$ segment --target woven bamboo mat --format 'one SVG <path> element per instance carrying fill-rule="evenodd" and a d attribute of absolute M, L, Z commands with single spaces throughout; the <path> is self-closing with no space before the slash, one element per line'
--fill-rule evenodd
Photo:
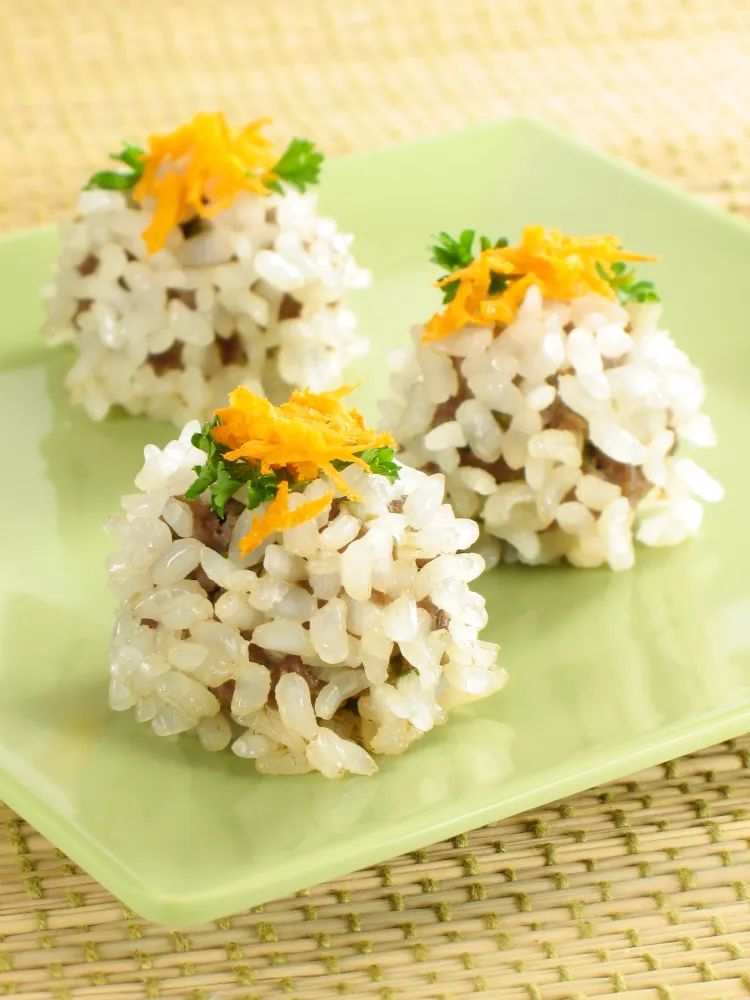
<path fill-rule="evenodd" d="M 33 1000 L 94 997 L 110 998 L 177 997 L 193 1000 L 226 1000 L 289 996 L 305 1000 L 325 1000 L 345 993 L 368 1000 L 446 1000 L 480 991 L 489 999 L 566 1000 L 629 991 L 642 1000 L 693 1000 L 750 994 L 750 737 L 661 766 L 502 823 L 473 832 L 225 920 L 184 931 L 147 924 L 115 900 L 22 821 L 0 810 L 5 829 L 0 844 L 0 989 Z"/>
<path fill-rule="evenodd" d="M 279 997 L 319 1000 L 347 993 L 368 1000 L 445 1000 L 481 991 L 489 998 L 571 1000 L 627 991 L 644 1000 L 703 1000 L 750 995 L 750 736 L 601 788 L 281 901 L 189 931 L 151 926 L 126 909 L 17 817 L 0 804 L 0 992 L 32 1000 L 138 1000 L 149 997 L 225 1000 Z M 223 0 L 215 5 L 199 0 L 0 0 L 0 229 L 8 231 L 66 216 L 82 179 L 100 165 L 102 152 L 204 108 L 221 107 L 235 120 L 268 113 L 287 131 L 313 135 L 330 154 L 364 148 L 513 113 L 534 114 L 684 186 L 705 200 L 750 215 L 750 0 Z"/>

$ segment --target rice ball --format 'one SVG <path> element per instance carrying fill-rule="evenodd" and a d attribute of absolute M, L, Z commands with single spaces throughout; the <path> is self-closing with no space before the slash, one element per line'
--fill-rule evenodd
<path fill-rule="evenodd" d="M 390 376 L 391 397 L 383 403 L 384 423 L 402 444 L 402 460 L 428 473 L 445 475 L 448 497 L 459 516 L 478 520 L 484 533 L 479 547 L 490 563 L 501 559 L 536 565 L 566 560 L 577 567 L 631 568 L 634 562 L 634 539 L 648 546 L 676 545 L 699 530 L 703 514 L 702 501 L 715 502 L 723 497 L 722 486 L 690 458 L 675 453 L 682 442 L 705 447 L 716 444 L 710 419 L 702 410 L 705 394 L 702 375 L 661 324 L 661 305 L 654 284 L 637 278 L 628 262 L 652 259 L 623 250 L 615 237 L 573 237 L 531 226 L 516 247 L 483 239 L 475 255 L 475 233 L 467 229 L 457 241 L 443 233 L 433 259 L 449 272 L 439 283 L 445 295 L 445 310 L 412 331 L 413 350 L 395 359 Z"/>
<path fill-rule="evenodd" d="M 43 333 L 50 344 L 65 342 L 74 344 L 79 354 L 66 379 L 73 403 L 83 405 L 92 420 L 102 420 L 113 406 L 183 425 L 190 418 L 206 419 L 237 383 L 280 400 L 294 387 L 328 388 L 340 384 L 344 367 L 367 351 L 368 342 L 357 333 L 357 319 L 345 302 L 348 291 L 369 285 L 370 273 L 358 267 L 350 251 L 352 236 L 338 232 L 333 220 L 317 215 L 316 195 L 308 187 L 316 182 L 322 157 L 307 140 L 295 139 L 283 153 L 262 134 L 265 119 L 233 131 L 220 114 L 200 114 L 170 134 L 150 136 L 147 151 L 128 144 L 116 155 L 117 169 L 97 172 L 80 195 L 75 219 L 63 226 L 53 282 L 44 292 L 47 315 Z"/>
<path fill-rule="evenodd" d="M 487 620 L 483 598 L 469 587 L 485 566 L 481 556 L 465 552 L 479 534 L 475 521 L 456 517 L 444 498 L 444 475 L 420 472 L 394 463 L 391 437 L 367 429 L 360 415 L 340 402 L 348 390 L 322 394 L 298 392 L 278 408 L 240 387 L 210 425 L 191 422 L 162 450 L 150 444 L 133 494 L 123 497 L 123 512 L 108 519 L 104 527 L 120 544 L 108 560 L 109 584 L 120 606 L 110 650 L 110 707 L 129 711 L 163 737 L 191 731 L 209 752 L 229 748 L 267 774 L 294 774 L 316 770 L 333 779 L 347 772 L 368 775 L 377 770 L 374 754 L 399 754 L 448 717 L 449 709 L 492 694 L 503 686 L 506 674 L 497 664 L 498 647 L 478 637 Z"/>

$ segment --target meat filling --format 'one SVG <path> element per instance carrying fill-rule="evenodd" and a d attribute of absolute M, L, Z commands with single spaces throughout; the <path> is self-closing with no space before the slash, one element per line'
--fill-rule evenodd
<path fill-rule="evenodd" d="M 225 555 L 229 547 L 231 536 L 238 518 L 245 509 L 245 505 L 231 498 L 226 504 L 224 519 L 220 518 L 212 508 L 199 499 L 189 500 L 182 497 L 193 513 L 193 537 L 215 551 Z M 271 688 L 268 700 L 269 707 L 277 708 L 274 691 L 282 674 L 295 673 L 302 677 L 308 685 L 313 702 L 326 683 L 297 654 L 288 654 L 276 659 L 267 651 L 253 643 L 253 629 L 247 629 L 240 633 L 248 642 L 248 659 L 267 667 L 271 675 Z M 187 577 L 198 582 L 213 604 L 224 591 L 199 567 Z M 417 604 L 431 615 L 433 630 L 449 628 L 450 616 L 427 598 Z M 218 700 L 222 711 L 230 713 L 236 682 L 232 679 L 210 689 Z M 398 653 L 389 667 L 389 675 L 393 678 L 404 675 L 414 668 Z M 385 605 L 390 603 L 390 596 L 374 590 L 370 599 L 376 604 Z M 390 502 L 389 509 L 394 512 L 401 512 L 406 498 L 402 497 Z M 333 501 L 329 521 L 337 516 L 343 497 Z M 142 624 L 155 629 L 159 624 L 153 619 L 142 619 Z M 298 585 L 312 593 L 309 581 L 300 581 Z"/>
<path fill-rule="evenodd" d="M 219 596 L 224 592 L 222 588 L 206 574 L 205 570 L 199 565 L 187 578 L 197 581 L 203 589 L 211 602 L 215 603 Z"/>
<path fill-rule="evenodd" d="M 279 319 L 280 321 L 298 318 L 301 315 L 302 309 L 301 303 L 292 296 L 287 293 L 282 298 L 279 309 Z"/>
<path fill-rule="evenodd" d="M 99 265 L 99 258 L 94 254 L 89 252 L 89 255 L 79 264 L 77 269 L 79 274 L 83 277 L 85 277 L 95 273 Z"/>
<path fill-rule="evenodd" d="M 93 300 L 89 298 L 85 298 L 78 300 L 76 310 L 73 316 L 73 321 L 77 320 L 80 315 L 92 307 Z"/>
<path fill-rule="evenodd" d="M 582 468 L 585 473 L 594 475 L 620 487 L 623 496 L 627 498 L 631 506 L 636 506 L 646 495 L 651 490 L 652 486 L 640 468 L 631 465 L 620 463 L 606 455 L 588 441 L 584 447 Z"/>
<path fill-rule="evenodd" d="M 193 536 L 208 547 L 225 556 L 229 548 L 232 533 L 239 517 L 246 509 L 245 505 L 233 499 L 228 500 L 224 508 L 224 519 L 220 518 L 214 510 L 200 499 L 188 500 L 183 497 L 182 499 L 190 508 L 193 514 L 194 524 Z"/>
<path fill-rule="evenodd" d="M 197 298 L 196 291 L 191 289 L 178 289 L 168 288 L 166 292 L 167 301 L 176 300 L 181 301 L 188 308 L 195 311 L 197 307 Z"/>
<path fill-rule="evenodd" d="M 652 487 L 639 467 L 617 462 L 602 452 L 588 440 L 589 429 L 587 420 L 572 410 L 557 396 L 552 404 L 541 412 L 544 429 L 568 430 L 575 435 L 579 445 L 583 446 L 583 471 L 617 485 L 632 506 L 637 505 Z M 511 482 L 525 478 L 523 469 L 514 470 L 509 467 L 502 456 L 496 462 L 487 462 L 477 457 L 470 448 L 460 448 L 460 466 L 480 468 L 490 473 L 497 483 Z M 458 377 L 458 389 L 455 395 L 437 406 L 431 426 L 436 426 L 454 419 L 457 408 L 463 401 L 473 396 L 460 369 L 461 358 L 452 358 Z M 439 466 L 432 461 L 423 465 L 423 471 L 431 473 L 440 471 Z M 502 415 L 494 414 L 501 424 Z"/>
<path fill-rule="evenodd" d="M 199 216 L 195 216 L 180 225 L 184 238 L 189 239 L 208 229 L 208 222 Z"/>
<path fill-rule="evenodd" d="M 269 669 L 271 676 L 271 689 L 268 700 L 268 705 L 273 708 L 277 707 L 274 693 L 276 685 L 283 674 L 295 673 L 302 677 L 309 686 L 312 700 L 317 696 L 325 685 L 325 681 L 317 677 L 309 666 L 304 663 L 298 655 L 287 654 L 278 660 L 273 660 L 266 651 L 251 643 L 249 647 L 249 658 L 251 662 L 259 663 Z M 222 709 L 229 713 L 235 687 L 235 680 L 229 680 L 214 688 L 210 689 L 217 698 Z M 252 639 L 252 632 L 243 632 L 243 638 Z"/>
<path fill-rule="evenodd" d="M 240 337 L 238 333 L 234 332 L 229 338 L 217 337 L 216 341 L 216 345 L 218 349 L 221 363 L 225 366 L 236 365 L 245 365 L 247 362 L 247 356 Z"/>
<path fill-rule="evenodd" d="M 268 663 L 271 674 L 272 691 L 274 690 L 278 681 L 283 674 L 296 673 L 304 679 L 310 688 L 311 696 L 313 701 L 327 683 L 315 675 L 310 667 L 305 664 L 298 655 L 287 654 L 279 661 Z M 275 700 L 272 696 L 269 700 L 275 705 Z"/>
<path fill-rule="evenodd" d="M 471 390 L 469 389 L 467 381 L 460 370 L 461 358 L 452 358 L 458 380 L 458 388 L 456 394 L 445 401 L 437 405 L 433 419 L 433 426 L 438 426 L 455 418 L 456 411 L 462 402 L 473 397 Z"/>
<path fill-rule="evenodd" d="M 446 611 L 437 607 L 431 599 L 426 598 L 418 603 L 418 606 L 428 612 L 432 619 L 432 631 L 448 628 L 450 621 L 450 617 Z"/>
<path fill-rule="evenodd" d="M 182 358 L 183 344 L 176 340 L 171 347 L 166 351 L 158 354 L 149 354 L 147 358 L 147 362 L 152 368 L 157 376 L 161 376 L 171 370 L 182 370 L 184 366 Z"/>

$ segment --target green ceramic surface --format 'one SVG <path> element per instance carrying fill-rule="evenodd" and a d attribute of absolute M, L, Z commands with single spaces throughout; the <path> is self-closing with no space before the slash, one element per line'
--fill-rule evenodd
<path fill-rule="evenodd" d="M 371 418 L 384 391 L 386 351 L 406 342 L 408 325 L 429 315 L 438 301 L 426 250 L 429 234 L 470 226 L 515 239 L 526 223 L 544 223 L 577 232 L 615 232 L 633 249 L 664 254 L 657 270 L 668 325 L 705 374 L 720 445 L 700 459 L 727 487 L 726 501 L 708 510 L 700 538 L 675 550 L 640 551 L 634 571 L 503 568 L 480 580 L 491 619 L 484 638 L 499 641 L 511 681 L 500 695 L 456 714 L 401 757 L 381 759 L 378 776 L 330 782 L 317 775 L 265 778 L 230 753 L 206 754 L 192 738 L 166 741 L 107 708 L 107 646 L 114 610 L 102 564 L 111 544 L 99 525 L 132 486 L 145 443 L 167 441 L 166 426 L 118 416 L 96 425 L 68 406 L 61 382 L 72 356 L 64 349 L 50 352 L 41 345 L 38 288 L 48 277 L 57 239 L 51 230 L 27 233 L 0 243 L 0 414 L 6 437 L 0 504 L 0 796 L 143 917 L 184 925 L 230 913 L 658 762 L 750 729 L 750 585 L 747 519 L 750 382 L 750 229 L 533 123 L 515 120 L 331 162 L 325 167 L 323 207 L 356 235 L 356 256 L 375 271 L 375 286 L 354 300 L 374 349 L 355 375 L 366 382 L 358 398 Z"/>

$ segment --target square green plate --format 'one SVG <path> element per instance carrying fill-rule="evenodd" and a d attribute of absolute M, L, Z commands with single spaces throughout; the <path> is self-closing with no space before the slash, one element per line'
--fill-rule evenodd
<path fill-rule="evenodd" d="M 382 759 L 377 777 L 330 782 L 316 775 L 287 778 L 258 777 L 249 763 L 230 754 L 208 755 L 189 737 L 171 743 L 107 708 L 107 644 L 114 611 L 102 567 L 109 543 L 99 525 L 132 487 L 144 443 L 167 440 L 168 428 L 139 419 L 113 418 L 98 426 L 67 405 L 61 381 L 71 357 L 40 344 L 38 287 L 46 280 L 57 241 L 51 230 L 28 233 L 0 243 L 2 331 L 0 346 L 0 411 L 6 438 L 0 516 L 0 796 L 143 917 L 185 925 L 229 913 L 539 804 L 750 729 L 750 586 L 747 509 L 750 403 L 750 229 L 533 123 L 514 120 L 331 162 L 325 169 L 323 207 L 356 235 L 357 257 L 375 270 L 376 284 L 355 302 L 374 349 L 356 375 L 365 380 L 359 399 L 371 418 L 385 390 L 385 353 L 406 340 L 408 326 L 437 307 L 426 246 L 431 233 L 470 226 L 515 238 L 525 223 L 544 223 L 577 232 L 615 232 L 633 249 L 664 254 L 657 272 L 668 324 L 705 374 L 721 446 L 701 458 L 728 489 L 724 504 L 708 510 L 700 538 L 674 551 L 640 551 L 633 572 L 506 568 L 489 573 L 480 583 L 491 616 L 486 638 L 499 641 L 511 680 L 505 692 L 456 716 L 401 757 Z"/>

